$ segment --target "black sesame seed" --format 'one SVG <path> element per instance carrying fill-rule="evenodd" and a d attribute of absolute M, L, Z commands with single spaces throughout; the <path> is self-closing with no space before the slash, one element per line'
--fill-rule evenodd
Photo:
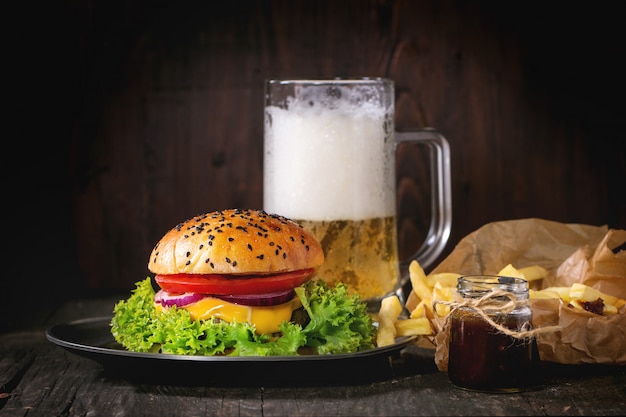
<path fill-rule="evenodd" d="M 202 249 L 204 245 L 202 244 L 200 244 L 199 247 L 200 251 Z"/>
<path fill-rule="evenodd" d="M 211 262 L 210 265 L 213 270 L 215 268 L 214 263 Z"/>
<path fill-rule="evenodd" d="M 253 249 L 251 244 L 248 243 L 247 246 L 250 251 L 252 251 L 252 249 Z"/>
<path fill-rule="evenodd" d="M 293 242 L 296 240 L 292 237 L 294 236 L 290 236 L 290 240 Z"/>
<path fill-rule="evenodd" d="M 283 253 L 283 257 L 282 255 L 283 259 L 286 259 L 287 256 L 286 253 Z"/>
<path fill-rule="evenodd" d="M 228 240 L 230 242 L 234 241 L 234 238 L 233 237 L 229 237 Z"/>
<path fill-rule="evenodd" d="M 186 266 L 190 264 L 190 261 L 188 260 L 185 265 L 186 265 Z"/>
<path fill-rule="evenodd" d="M 188 252 L 190 251 L 186 252 L 186 257 L 189 257 L 190 256 L 190 252 Z"/>
<path fill-rule="evenodd" d="M 261 260 L 265 259 L 264 258 L 264 255 L 262 254 L 260 255 L 258 255 L 257 258 Z"/>
<path fill-rule="evenodd" d="M 231 262 L 230 258 L 226 257 L 225 260 L 227 263 L 231 263 Z"/>
<path fill-rule="evenodd" d="M 237 263 L 235 260 L 232 265 L 234 268 L 237 264 Z"/>

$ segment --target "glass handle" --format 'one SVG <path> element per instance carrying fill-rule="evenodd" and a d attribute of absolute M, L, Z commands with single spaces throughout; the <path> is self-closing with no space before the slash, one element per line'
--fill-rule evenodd
<path fill-rule="evenodd" d="M 400 132 L 396 132 L 395 136 L 396 144 L 403 143 L 414 143 L 426 145 L 430 148 L 431 200 L 431 217 L 430 226 L 426 237 L 420 248 L 407 260 L 401 263 L 401 267 L 407 267 L 412 260 L 417 260 L 425 270 L 431 267 L 445 248 L 450 236 L 452 217 L 451 193 L 450 148 L 447 139 L 433 128 L 423 128 Z"/>

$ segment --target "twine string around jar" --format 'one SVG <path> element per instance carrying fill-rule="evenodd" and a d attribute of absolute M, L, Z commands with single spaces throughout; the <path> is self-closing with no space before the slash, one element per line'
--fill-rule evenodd
<path fill-rule="evenodd" d="M 450 325 L 450 318 L 453 312 L 461 308 L 465 308 L 473 311 L 484 320 L 501 333 L 516 339 L 534 338 L 537 334 L 557 331 L 561 330 L 563 326 L 547 326 L 530 330 L 531 325 L 529 322 L 523 323 L 520 331 L 510 329 L 495 322 L 490 316 L 496 314 L 507 314 L 512 311 L 517 307 L 528 304 L 528 300 L 517 300 L 516 296 L 510 292 L 498 289 L 492 289 L 479 298 L 466 298 L 459 302 L 455 301 L 433 300 L 432 304 L 434 314 L 438 316 L 436 307 L 438 304 L 450 306 L 451 310 L 445 319 L 442 330 L 447 331 Z"/>

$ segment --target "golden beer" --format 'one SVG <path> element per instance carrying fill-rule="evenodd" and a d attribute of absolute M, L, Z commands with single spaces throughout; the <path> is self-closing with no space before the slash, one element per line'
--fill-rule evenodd
<path fill-rule="evenodd" d="M 316 277 L 332 285 L 343 281 L 352 293 L 358 293 L 372 311 L 377 311 L 376 306 L 386 296 L 398 291 L 405 283 L 401 281 L 397 238 L 396 145 L 400 143 L 418 143 L 432 150 L 431 176 L 436 183 L 432 186 L 436 218 L 431 219 L 431 232 L 418 252 L 420 263 L 432 261 L 441 251 L 448 237 L 451 211 L 449 196 L 449 172 L 444 165 L 450 159 L 447 143 L 441 135 L 426 128 L 408 132 L 396 132 L 394 123 L 395 101 L 393 80 L 366 77 L 353 79 L 268 80 L 266 86 L 264 127 L 263 210 L 297 220 L 317 237 L 325 252 L 325 262 L 318 270 Z"/>
<path fill-rule="evenodd" d="M 325 254 L 325 262 L 317 271 L 315 277 L 324 281 L 333 286 L 340 281 L 347 284 L 351 293 L 358 293 L 363 300 L 372 300 L 380 298 L 384 294 L 393 293 L 398 287 L 400 280 L 397 239 L 396 216 L 359 220 L 341 220 L 319 221 L 297 220 L 303 227 L 313 233 L 321 243 Z"/>

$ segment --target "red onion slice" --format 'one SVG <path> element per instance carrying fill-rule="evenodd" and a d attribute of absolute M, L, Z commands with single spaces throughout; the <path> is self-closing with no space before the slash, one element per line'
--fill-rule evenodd
<path fill-rule="evenodd" d="M 196 302 L 200 300 L 205 297 L 205 295 L 197 293 L 188 292 L 180 294 L 173 293 L 169 293 L 163 290 L 159 290 L 155 295 L 154 302 L 159 303 L 165 307 L 170 307 L 174 305 L 178 307 L 182 307 Z"/>
<path fill-rule="evenodd" d="M 249 306 L 272 306 L 282 304 L 288 302 L 295 296 L 295 291 L 292 289 L 271 293 L 259 294 L 229 295 L 214 295 L 213 297 L 222 299 L 223 300 L 232 303 Z"/>

